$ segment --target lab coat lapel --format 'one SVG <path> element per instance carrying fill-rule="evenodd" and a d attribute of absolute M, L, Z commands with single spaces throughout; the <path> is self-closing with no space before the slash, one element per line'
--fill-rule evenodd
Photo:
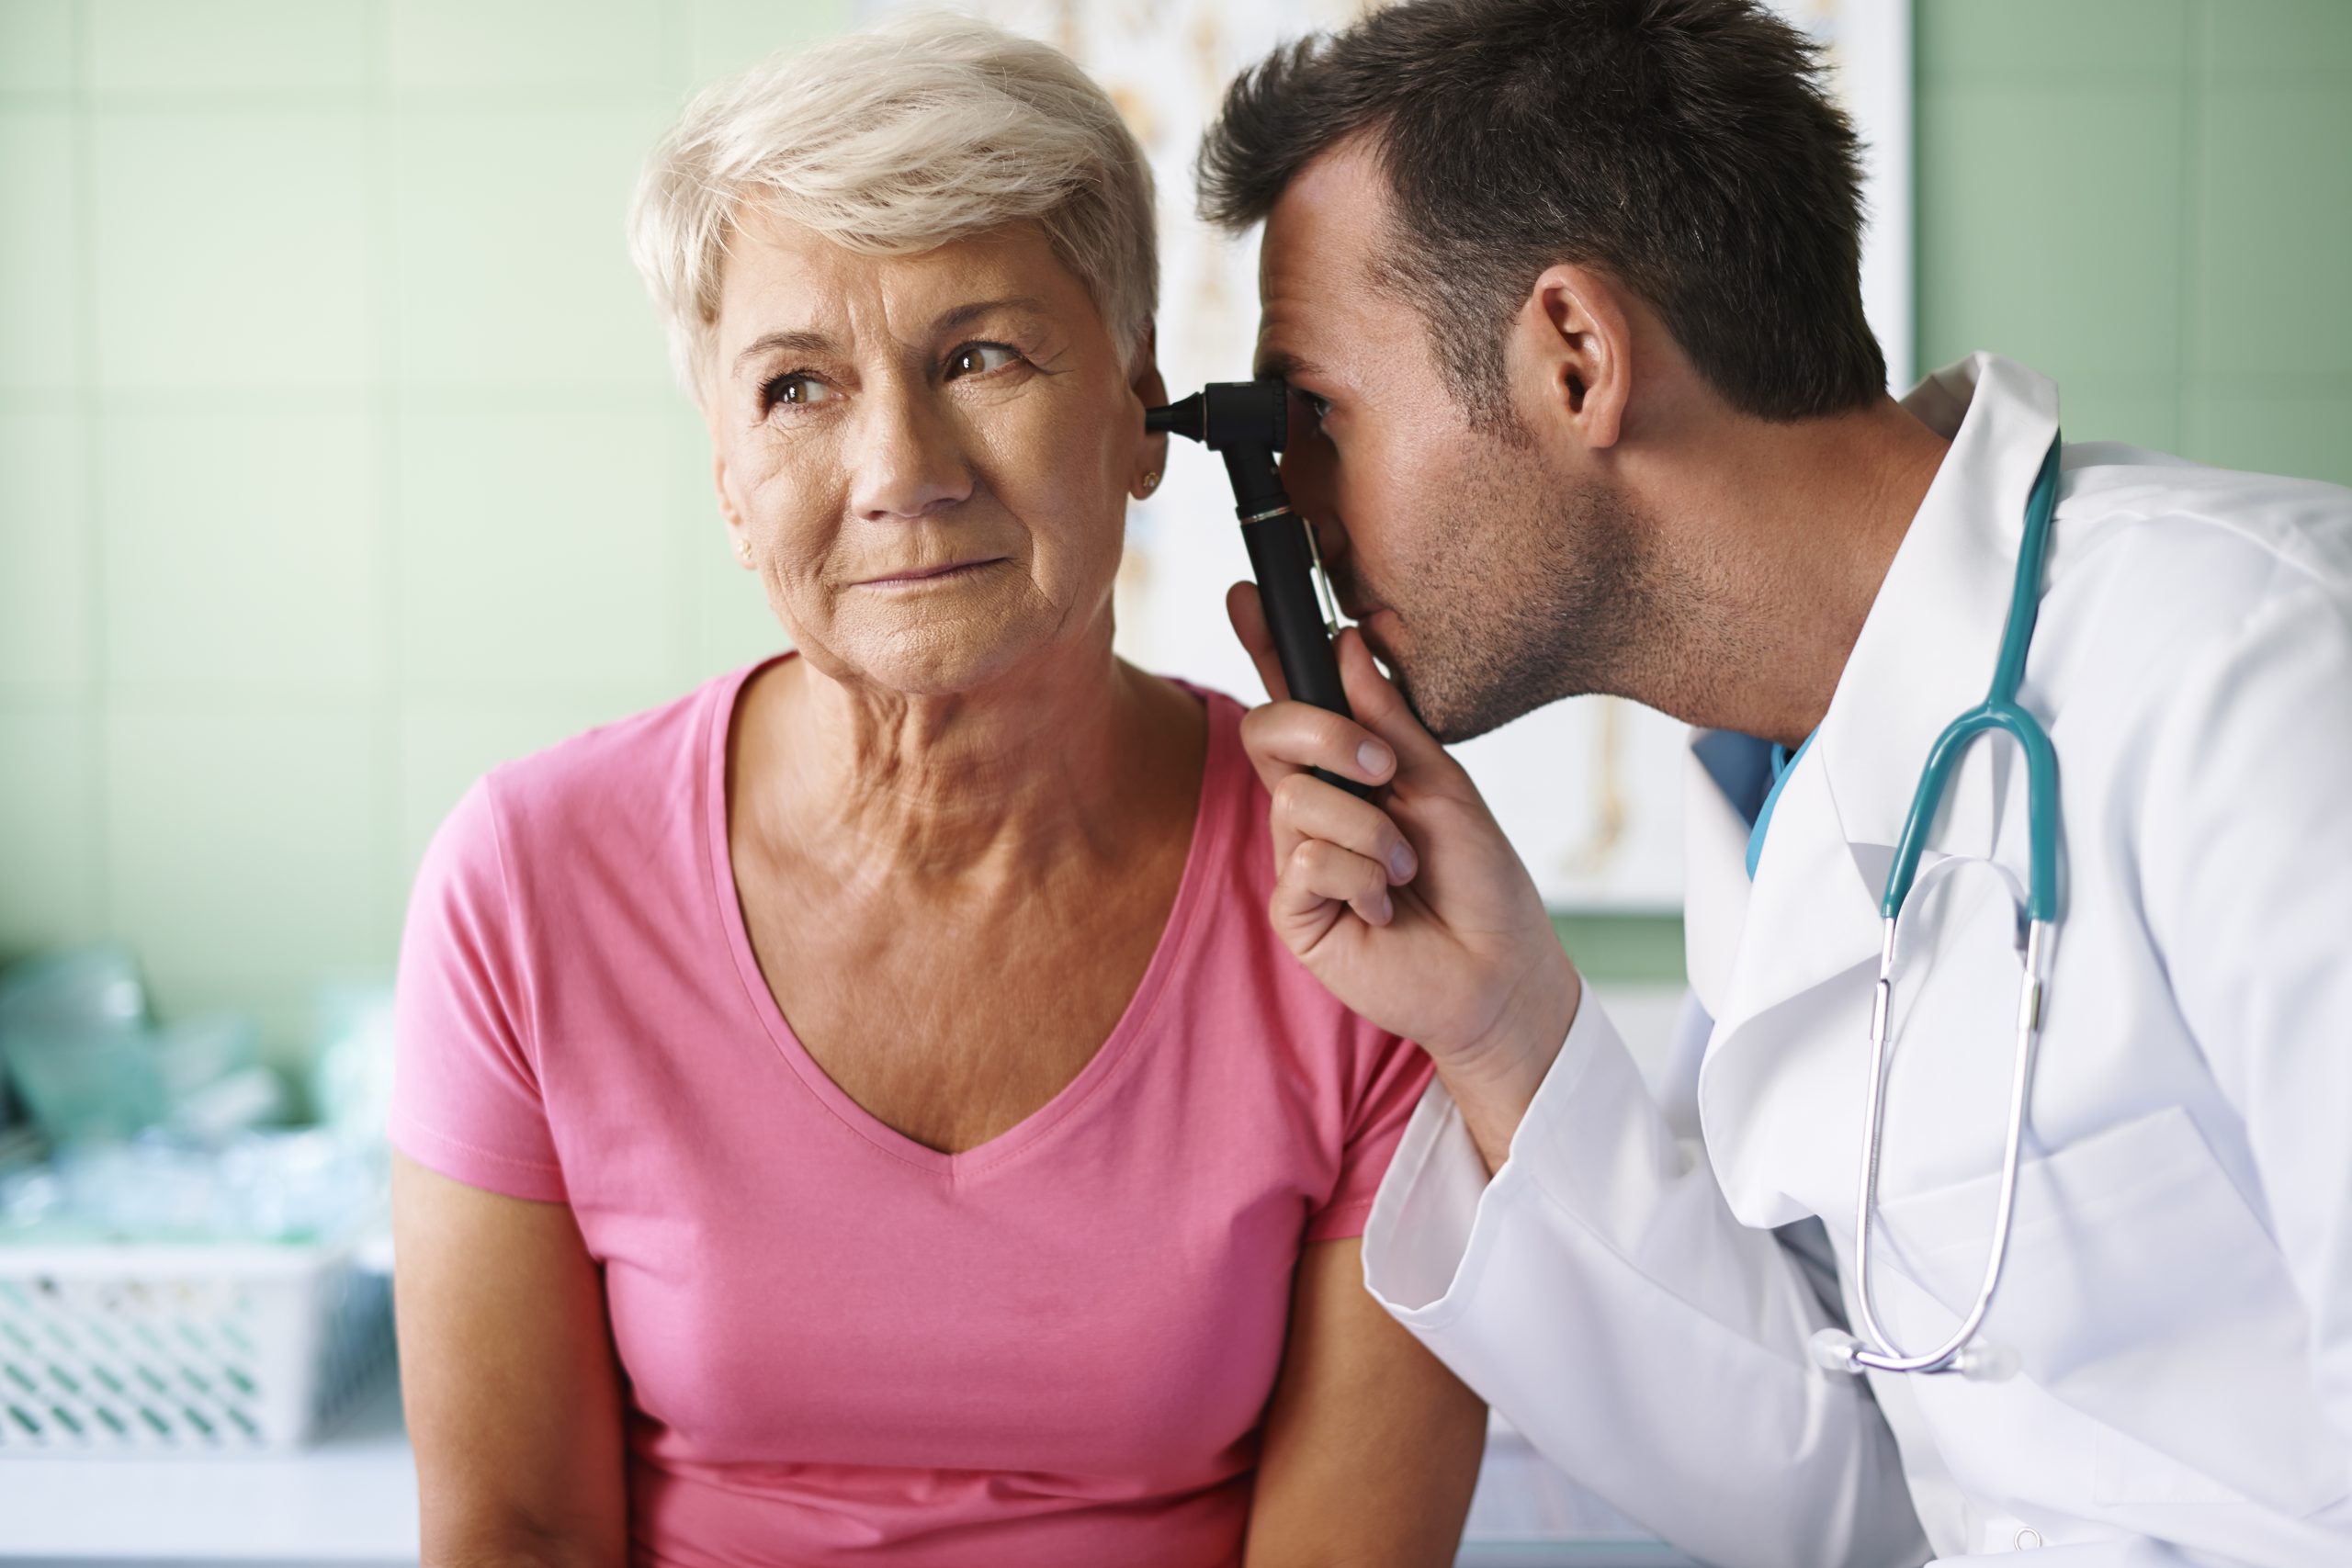
<path fill-rule="evenodd" d="M 1856 868 L 1817 761 L 1810 752 L 1787 774 L 1779 795 L 1713 1036 L 1700 1068 L 1697 1091 L 1700 1123 L 1715 1174 L 1736 1215 L 1750 1225 L 1778 1225 L 1829 1210 L 1824 1206 L 1838 1179 L 1850 1179 L 1849 1156 L 1860 1124 L 1846 1125 L 1860 1103 L 1861 1028 L 1880 929 L 1874 900 Z M 1852 976 L 1843 995 L 1832 982 Z"/>
<path fill-rule="evenodd" d="M 1823 1195 L 1849 1187 L 1866 1059 L 1868 1003 L 1883 931 L 1878 907 L 1887 868 L 1928 750 L 1946 724 L 1984 697 L 1996 660 L 2029 490 L 2056 426 L 2055 386 L 2014 363 L 1981 355 L 1924 381 L 1905 403 L 1953 443 L 1892 565 L 1812 745 L 1783 783 L 1713 1015 L 1717 1021 L 1699 1078 L 1699 1109 L 1712 1159 L 1735 1212 L 1751 1224 L 1779 1224 L 1828 1208 L 1823 1196 L 1790 1191 L 1821 1179 Z M 1929 842 L 1938 852 L 1987 853 L 1996 829 L 1997 786 L 2006 771 L 1977 747 L 1956 779 Z M 1692 908 L 1718 908 L 1724 899 L 1702 886 L 1701 844 L 1692 833 Z M 1694 985 L 1708 947 L 1703 917 L 1692 944 Z"/>
<path fill-rule="evenodd" d="M 1740 944 L 1750 891 L 1744 858 L 1750 831 L 1747 820 L 1701 759 L 1695 748 L 1706 732 L 1693 729 L 1684 755 L 1685 919 L 1686 969 L 1691 988 L 1710 1018 L 1722 1018 Z"/>
<path fill-rule="evenodd" d="M 1812 750 L 1822 761 L 1838 818 L 1876 897 L 1933 742 L 1954 718 L 1984 700 L 1991 682 L 2013 585 L 2029 495 L 2058 423 L 2057 389 L 2050 380 L 2009 360 L 1980 354 L 1928 378 L 1904 400 L 1906 407 L 1953 442 L 1873 604 Z M 1997 783 L 2013 761 L 2005 742 L 1985 742 L 1973 747 L 1940 812 L 1928 843 L 1937 852 L 1981 855 L 1989 852 L 1996 828 Z"/>

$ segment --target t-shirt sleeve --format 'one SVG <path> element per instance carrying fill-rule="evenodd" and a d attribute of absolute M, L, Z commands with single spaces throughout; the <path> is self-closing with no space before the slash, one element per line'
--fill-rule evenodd
<path fill-rule="evenodd" d="M 425 854 L 413 892 L 402 937 L 395 1000 L 395 1064 L 389 1132 L 393 1145 L 418 1163 L 464 1184 L 527 1200 L 560 1201 L 567 1196 L 541 1093 L 529 1004 L 529 976 L 507 886 L 499 820 L 490 782 L 479 781 L 446 819 Z"/>
<path fill-rule="evenodd" d="M 1370 1214 L 1375 1194 L 1433 1071 L 1428 1056 L 1416 1045 L 1391 1035 L 1379 1034 L 1371 1070 L 1362 1081 L 1349 1125 L 1338 1178 L 1328 1201 L 1309 1220 L 1306 1238 L 1308 1243 L 1362 1235 Z"/>

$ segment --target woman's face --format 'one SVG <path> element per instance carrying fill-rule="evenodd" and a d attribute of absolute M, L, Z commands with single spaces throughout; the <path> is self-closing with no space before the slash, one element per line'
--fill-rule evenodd
<path fill-rule="evenodd" d="M 1131 375 L 1083 285 L 1058 259 L 1039 227 L 1027 221 L 906 257 L 860 255 L 799 226 L 750 218 L 734 237 L 724 273 L 708 402 L 718 489 L 738 556 L 760 577 L 772 607 L 805 657 L 832 678 L 912 695 L 964 693 L 1043 655 L 1096 639 L 1107 649 L 1125 500 L 1160 468 L 1166 438 L 1144 435 L 1143 408 L 1164 395 L 1146 353 Z"/>

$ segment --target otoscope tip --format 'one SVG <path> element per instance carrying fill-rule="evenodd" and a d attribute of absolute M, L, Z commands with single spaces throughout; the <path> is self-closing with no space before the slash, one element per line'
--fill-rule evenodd
<path fill-rule="evenodd" d="M 1148 434 L 1174 433 L 1197 441 L 1204 439 L 1206 435 L 1204 398 L 1197 392 L 1177 402 L 1147 410 L 1145 429 Z"/>

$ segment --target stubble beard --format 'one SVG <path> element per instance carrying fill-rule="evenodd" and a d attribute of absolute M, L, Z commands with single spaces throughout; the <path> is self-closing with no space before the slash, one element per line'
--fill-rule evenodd
<path fill-rule="evenodd" d="M 1659 637 L 1662 598 L 1651 542 L 1656 536 L 1624 497 L 1605 485 L 1566 483 L 1544 472 L 1528 446 L 1503 437 L 1487 437 L 1434 492 L 1439 516 L 1419 532 L 1427 547 L 1368 596 L 1394 610 L 1408 632 L 1402 648 L 1374 647 L 1422 727 L 1448 745 L 1475 738 L 1558 699 L 1591 694 L 1631 695 Z"/>

